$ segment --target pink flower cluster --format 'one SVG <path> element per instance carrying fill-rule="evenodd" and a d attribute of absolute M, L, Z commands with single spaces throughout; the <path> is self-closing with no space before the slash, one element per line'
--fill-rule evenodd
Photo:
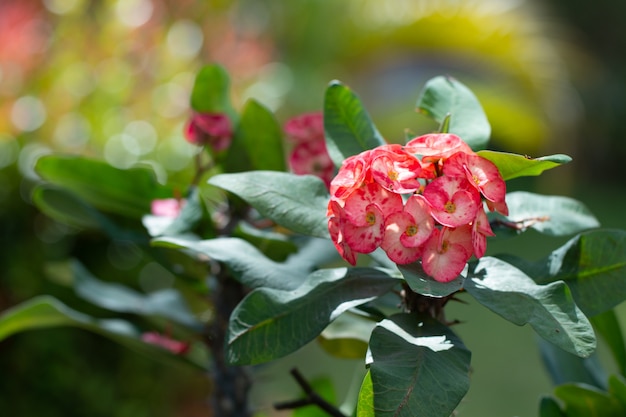
<path fill-rule="evenodd" d="M 473 152 L 470 147 L 454 134 L 428 134 L 411 140 L 405 145 L 387 144 L 345 159 L 330 187 L 331 199 L 328 206 L 328 226 L 331 237 L 338 251 L 345 260 L 354 265 L 357 253 L 370 253 L 380 246 L 396 264 L 409 264 L 421 259 L 423 270 L 437 281 L 448 282 L 456 278 L 463 270 L 471 256 L 482 257 L 486 250 L 486 237 L 494 235 L 483 207 L 483 198 L 489 210 L 509 214 L 505 200 L 506 186 L 496 166 L 491 162 Z"/>
<path fill-rule="evenodd" d="M 284 130 L 288 137 L 295 145 L 289 156 L 289 165 L 291 169 L 295 174 L 302 175 L 309 174 L 318 176 L 329 186 L 334 174 L 334 165 L 327 151 L 325 141 L 323 122 L 323 116 L 321 112 L 315 112 L 311 113 L 306 113 L 288 120 L 284 127 Z"/>

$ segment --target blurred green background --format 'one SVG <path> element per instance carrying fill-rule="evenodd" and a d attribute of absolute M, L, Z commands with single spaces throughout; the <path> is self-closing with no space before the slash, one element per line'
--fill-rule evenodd
<path fill-rule="evenodd" d="M 68 288 L 52 279 L 55 262 L 79 253 L 81 240 L 76 231 L 43 216 L 30 204 L 30 191 L 38 179 L 32 168 L 37 157 L 53 151 L 101 157 L 114 166 L 123 169 L 146 163 L 152 166 L 161 180 L 189 182 L 194 149 L 182 139 L 182 127 L 189 113 L 188 98 L 196 71 L 205 63 L 218 62 L 230 71 L 235 105 L 240 108 L 247 98 L 254 97 L 275 111 L 281 122 L 301 112 L 321 109 L 324 88 L 331 79 L 340 79 L 359 94 L 389 142 L 403 141 L 405 128 L 418 133 L 434 128 L 412 110 L 420 88 L 433 75 L 448 74 L 468 85 L 482 102 L 493 128 L 491 147 L 536 156 L 566 152 L 575 162 L 536 179 L 510 183 L 509 188 L 576 197 L 588 205 L 606 227 L 626 228 L 623 212 L 626 186 L 620 166 L 626 155 L 626 102 L 626 24 L 626 3 L 620 1 L 426 0 L 209 0 L 0 0 L 0 311 L 38 294 L 54 294 L 72 305 L 87 309 Z M 162 365 L 79 329 L 57 329 L 18 334 L 0 343 L 0 408 L 13 416 L 205 416 L 209 381 L 191 370 Z M 459 416 L 536 416 L 539 396 L 552 388 L 540 362 L 535 338 L 530 328 L 518 328 L 471 302 L 452 306 L 448 315 L 464 322 L 455 328 L 473 353 L 472 386 L 459 409 Z M 564 242 L 531 234 L 497 248 L 536 259 Z M 136 270 L 105 242 L 97 256 L 125 280 L 136 280 Z"/>

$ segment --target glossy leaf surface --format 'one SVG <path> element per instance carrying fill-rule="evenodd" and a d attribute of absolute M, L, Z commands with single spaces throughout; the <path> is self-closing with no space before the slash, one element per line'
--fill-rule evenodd
<path fill-rule="evenodd" d="M 569 235 L 600 226 L 599 222 L 586 206 L 577 200 L 568 197 L 540 195 L 528 192 L 519 191 L 506 194 L 506 200 L 509 210 L 509 215 L 504 218 L 504 224 L 498 224 L 497 219 L 494 227 L 502 226 L 511 228 L 519 228 L 520 231 L 531 228 L 548 235 L 557 236 Z M 496 218 L 500 218 L 499 214 Z"/>
<path fill-rule="evenodd" d="M 237 195 L 258 210 L 260 214 L 297 233 L 319 237 L 328 237 L 328 233 L 326 213 L 329 196 L 328 192 L 322 180 L 310 175 L 300 176 L 288 173 L 268 171 L 252 171 L 243 173 L 217 175 L 210 179 L 209 183 Z"/>
<path fill-rule="evenodd" d="M 450 77 L 439 76 L 432 79 L 427 82 L 417 102 L 417 111 L 430 117 L 443 126 L 447 126 L 447 131 L 457 135 L 462 139 L 474 150 L 483 149 L 488 143 L 491 132 L 491 128 L 482 107 L 475 96 L 465 85 Z M 449 114 L 449 123 L 443 122 Z"/>
<path fill-rule="evenodd" d="M 372 122 L 369 115 L 357 95 L 339 81 L 333 81 L 326 90 L 324 102 L 324 126 L 328 153 L 337 167 L 341 166 L 342 162 L 348 157 L 384 144 L 384 140 Z"/>
<path fill-rule="evenodd" d="M 504 318 L 518 325 L 530 324 L 540 336 L 566 351 L 581 357 L 587 357 L 595 350 L 596 340 L 591 324 L 574 302 L 570 290 L 563 282 L 555 282 L 545 285 L 539 285 L 520 270 L 498 258 L 482 257 L 465 282 L 465 289 L 482 304 Z"/>
<path fill-rule="evenodd" d="M 559 154 L 535 158 L 530 158 L 523 155 L 489 150 L 483 150 L 478 152 L 480 156 L 489 160 L 497 166 L 502 176 L 505 181 L 516 178 L 526 176 L 537 176 L 545 171 L 569 162 L 573 159 L 567 155 Z"/>
<path fill-rule="evenodd" d="M 450 282 L 444 283 L 436 281 L 425 273 L 420 263 L 416 263 L 406 265 L 398 265 L 398 268 L 408 284 L 413 291 L 426 296 L 439 297 L 443 297 L 451 294 L 461 289 L 465 278 L 461 275 Z"/>
<path fill-rule="evenodd" d="M 195 111 L 213 113 L 227 113 L 235 122 L 236 115 L 231 105 L 229 93 L 230 83 L 230 79 L 227 72 L 220 65 L 210 65 L 202 68 L 196 76 L 191 96 L 191 106 Z"/>
<path fill-rule="evenodd" d="M 73 156 L 46 155 L 40 158 L 37 162 L 35 168 L 38 174 L 44 179 L 75 194 L 88 203 L 101 210 L 126 216 L 138 218 L 150 212 L 150 204 L 153 199 L 172 197 L 172 192 L 169 188 L 158 183 L 152 169 L 136 168 L 124 170 L 112 167 L 103 161 Z"/>
<path fill-rule="evenodd" d="M 602 229 L 584 232 L 575 237 L 543 259 L 536 261 L 528 261 L 512 256 L 506 256 L 506 260 L 524 271 L 536 281 L 541 284 L 549 283 L 561 280 L 567 283 L 578 306 L 586 315 L 591 316 L 601 313 L 614 307 L 626 299 L 626 231 L 614 229 Z"/>
<path fill-rule="evenodd" d="M 415 315 L 405 314 L 398 314 L 379 323 L 372 333 L 370 341 L 370 352 L 369 363 L 374 396 L 373 403 L 376 417 L 396 416 L 427 417 L 449 417 L 469 388 L 469 370 L 471 354 L 454 333 L 447 327 L 431 319 L 420 321 Z"/>
<path fill-rule="evenodd" d="M 298 349 L 319 335 L 325 327 L 342 313 L 349 309 L 365 303 L 391 290 L 398 282 L 397 278 L 391 276 L 384 270 L 368 268 L 340 268 L 334 269 L 318 270 L 311 274 L 301 286 L 291 292 L 263 287 L 250 292 L 232 313 L 229 327 L 227 345 L 227 356 L 230 363 L 236 365 L 263 363 L 286 355 Z"/>

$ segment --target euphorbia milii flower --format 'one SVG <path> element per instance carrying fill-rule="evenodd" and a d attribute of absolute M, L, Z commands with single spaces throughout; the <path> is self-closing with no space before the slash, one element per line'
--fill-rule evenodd
<path fill-rule="evenodd" d="M 297 116 L 287 121 L 284 126 L 284 130 L 290 140 L 297 143 L 325 140 L 324 136 L 323 115 L 321 112 L 312 112 Z"/>
<path fill-rule="evenodd" d="M 422 156 L 422 162 L 432 162 L 442 159 L 446 159 L 457 152 L 473 153 L 470 147 L 460 138 L 453 134 L 445 133 L 434 133 L 417 137 L 409 141 L 404 147 L 407 152 L 413 154 Z"/>
<path fill-rule="evenodd" d="M 425 272 L 439 282 L 449 282 L 456 278 L 463 270 L 472 253 L 472 243 L 471 226 L 466 225 L 458 228 L 449 228 L 435 229 L 424 246 L 424 250 L 422 254 L 422 266 Z"/>
<path fill-rule="evenodd" d="M 356 226 L 364 226 L 371 222 L 367 215 L 369 206 L 374 203 L 385 217 L 392 214 L 403 210 L 403 204 L 402 197 L 398 194 L 390 192 L 382 187 L 376 182 L 365 184 L 350 194 L 345 201 L 344 210 L 346 219 Z"/>
<path fill-rule="evenodd" d="M 375 149 L 372 153 L 371 169 L 374 180 L 388 190 L 398 193 L 412 193 L 419 189 L 421 185 L 418 178 L 423 178 L 421 164 L 417 158 L 405 152 L 401 145 L 386 145 Z M 429 172 L 428 177 L 433 178 Z"/>
<path fill-rule="evenodd" d="M 472 224 L 472 241 L 473 251 L 476 258 L 481 258 L 486 253 L 486 240 L 487 236 L 495 236 L 492 230 L 485 212 L 483 208 L 480 207 Z"/>
<path fill-rule="evenodd" d="M 494 202 L 499 202 L 504 201 L 506 192 L 506 185 L 497 167 L 490 161 L 476 154 L 467 154 L 462 152 L 458 152 L 447 159 L 443 167 L 443 171 L 444 175 L 453 176 L 466 176 L 470 183 L 478 189 L 487 200 Z"/>
<path fill-rule="evenodd" d="M 415 261 L 421 256 L 423 243 L 429 238 L 434 229 L 434 222 L 430 214 L 430 209 L 421 195 L 413 195 L 408 200 L 402 212 L 394 213 L 387 217 L 385 224 L 385 235 L 381 247 L 384 249 L 391 260 L 399 264 L 407 264 Z"/>
<path fill-rule="evenodd" d="M 188 142 L 197 145 L 207 145 L 215 151 L 220 151 L 228 148 L 232 140 L 233 132 L 232 126 L 229 117 L 222 113 L 194 113 L 187 125 L 185 129 L 185 136 Z"/>
<path fill-rule="evenodd" d="M 329 233 L 334 245 L 341 257 L 354 266 L 356 263 L 356 254 L 350 247 L 345 240 L 343 229 L 346 220 L 343 217 L 343 209 L 336 201 L 330 200 L 328 207 L 328 212 L 331 216 L 328 221 L 328 225 Z"/>
<path fill-rule="evenodd" d="M 166 199 L 156 199 L 151 202 L 151 211 L 152 215 L 157 216 L 173 218 L 177 217 L 185 203 L 185 200 L 181 200 L 172 198 Z"/>
<path fill-rule="evenodd" d="M 469 224 L 475 217 L 481 202 L 479 193 L 469 182 L 465 177 L 455 177 L 441 176 L 434 180 L 425 187 L 423 194 L 431 208 L 434 219 L 444 226 L 453 227 Z"/>
<path fill-rule="evenodd" d="M 186 353 L 189 349 L 190 345 L 188 342 L 184 342 L 173 339 L 170 337 L 157 332 L 146 332 L 141 335 L 141 339 L 143 342 L 158 346 L 167 350 L 177 355 L 182 355 Z"/>
<path fill-rule="evenodd" d="M 333 198 L 340 199 L 345 199 L 351 193 L 365 183 L 371 181 L 371 174 L 369 168 L 371 160 L 371 151 L 366 151 L 356 155 L 352 156 L 345 159 L 337 174 L 332 180 L 330 186 L 330 193 Z"/>
<path fill-rule="evenodd" d="M 298 144 L 292 151 L 289 157 L 289 165 L 294 174 L 303 175 L 309 174 L 317 176 L 323 180 L 329 188 L 334 172 L 334 165 L 327 151 L 325 143 L 322 137 L 322 140 L 303 142 Z"/>

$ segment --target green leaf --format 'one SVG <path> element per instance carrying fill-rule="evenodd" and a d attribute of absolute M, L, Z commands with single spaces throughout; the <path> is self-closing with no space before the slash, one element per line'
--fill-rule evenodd
<path fill-rule="evenodd" d="M 372 372 L 368 371 L 365 376 L 362 383 L 359 393 L 356 412 L 356 417 L 375 417 L 374 400 L 374 393 L 372 381 L 371 377 L 371 373 Z"/>
<path fill-rule="evenodd" d="M 483 109 L 476 97 L 465 85 L 450 77 L 439 76 L 428 81 L 424 87 L 417 101 L 416 110 L 430 117 L 442 126 L 446 126 L 445 119 L 449 115 L 448 131 L 459 136 L 474 150 L 486 148 L 491 132 L 491 128 Z"/>
<path fill-rule="evenodd" d="M 543 397 L 540 402 L 540 406 L 539 417 L 567 417 L 561 410 L 559 405 L 553 398 L 547 397 Z"/>
<path fill-rule="evenodd" d="M 609 390 L 610 394 L 614 397 L 621 403 L 624 408 L 626 408 L 626 379 L 621 375 L 611 375 L 609 378 Z"/>
<path fill-rule="evenodd" d="M 114 224 L 92 206 L 86 203 L 75 195 L 63 189 L 45 184 L 36 187 L 33 192 L 32 199 L 37 208 L 49 217 L 62 223 L 81 228 L 94 229 L 105 229 L 113 232 L 117 229 Z"/>
<path fill-rule="evenodd" d="M 292 291 L 279 290 L 268 288 L 258 288 L 247 295 L 241 303 L 236 307 L 231 316 L 227 340 L 227 359 L 230 364 L 238 365 L 263 363 L 286 355 L 295 351 L 318 336 L 326 326 L 342 313 L 349 309 L 365 303 L 391 290 L 398 282 L 397 278 L 383 270 L 368 268 L 339 268 L 337 269 L 318 270 L 311 274 L 301 286 Z"/>
<path fill-rule="evenodd" d="M 579 308 L 588 316 L 599 314 L 616 306 L 626 299 L 626 231 L 614 229 L 602 229 L 584 232 L 578 235 L 543 259 L 533 262 L 510 256 L 506 257 L 507 262 L 512 263 L 530 276 L 539 284 L 549 283 L 562 280 L 568 285 Z"/>
<path fill-rule="evenodd" d="M 124 170 L 115 168 L 102 161 L 73 156 L 46 155 L 38 159 L 35 168 L 38 174 L 44 179 L 75 194 L 80 198 L 98 209 L 126 216 L 138 218 L 150 212 L 150 206 L 153 199 L 170 197 L 172 193 L 171 189 L 158 183 L 152 170 L 145 168 L 136 168 Z"/>
<path fill-rule="evenodd" d="M 497 258 L 482 257 L 465 281 L 465 289 L 482 304 L 509 321 L 520 326 L 529 323 L 540 336 L 566 351 L 581 357 L 587 357 L 595 350 L 596 340 L 591 324 L 575 304 L 570 291 L 564 282 L 554 282 L 547 285 L 538 285 L 519 269 Z"/>
<path fill-rule="evenodd" d="M 141 340 L 141 333 L 129 322 L 118 319 L 97 319 L 72 309 L 51 296 L 39 296 L 4 311 L 0 316 L 0 341 L 16 333 L 29 330 L 63 326 L 69 326 L 76 327 L 97 333 L 140 353 L 174 364 L 188 363 L 203 369 L 208 369 L 207 352 L 200 344 L 194 344 L 191 352 L 184 357 L 175 356 L 166 350 L 146 343 Z"/>
<path fill-rule="evenodd" d="M 325 351 L 334 356 L 349 359 L 360 359 L 364 358 L 368 348 L 368 344 L 371 333 L 376 323 L 368 318 L 350 312 L 346 312 L 333 321 L 319 336 L 318 341 Z"/>
<path fill-rule="evenodd" d="M 258 229 L 249 223 L 242 221 L 236 227 L 231 236 L 240 238 L 245 240 L 261 251 L 266 256 L 275 261 L 279 262 L 284 261 L 290 255 L 294 254 L 298 249 L 297 245 L 289 239 L 287 235 L 269 230 Z"/>
<path fill-rule="evenodd" d="M 152 241 L 153 245 L 165 247 L 184 248 L 226 264 L 236 279 L 249 288 L 266 287 L 278 289 L 292 289 L 300 285 L 308 273 L 307 265 L 293 265 L 275 262 L 266 257 L 257 249 L 249 243 L 239 238 L 229 238 L 225 237 L 206 240 L 192 240 L 176 237 L 161 237 Z"/>
<path fill-rule="evenodd" d="M 254 171 L 232 174 L 223 174 L 212 177 L 208 183 L 235 194 L 259 211 L 260 214 L 297 233 L 319 237 L 328 237 L 326 212 L 329 199 L 329 194 L 322 180 L 310 175 L 300 176 L 288 173 L 269 171 Z"/>
<path fill-rule="evenodd" d="M 434 297 L 444 297 L 462 289 L 465 277 L 460 276 L 449 282 L 443 283 L 436 281 L 425 273 L 420 263 L 412 263 L 414 264 L 402 265 L 398 265 L 398 268 L 402 274 L 410 288 L 415 292 L 422 295 Z"/>
<path fill-rule="evenodd" d="M 577 233 L 588 229 L 600 227 L 600 223 L 584 204 L 574 199 L 560 196 L 547 196 L 526 192 L 519 191 L 506 194 L 506 200 L 509 210 L 509 216 L 491 215 L 500 220 L 495 220 L 494 227 L 515 228 L 521 231 L 531 228 L 548 235 L 561 236 Z"/>
<path fill-rule="evenodd" d="M 536 158 L 530 158 L 523 155 L 487 150 L 478 151 L 478 155 L 493 162 L 498 168 L 502 176 L 505 181 L 519 177 L 528 176 L 537 176 L 545 171 L 570 162 L 572 158 L 566 155 L 560 154 L 553 155 Z"/>
<path fill-rule="evenodd" d="M 596 388 L 582 384 L 566 384 L 555 388 L 555 394 L 564 404 L 564 410 L 567 417 L 588 417 L 592 416 L 605 417 L 621 417 L 626 415 L 626 409 L 619 400 L 607 393 Z"/>
<path fill-rule="evenodd" d="M 324 126 L 326 137 L 326 143 L 329 154 L 337 167 L 341 166 L 342 162 L 348 157 L 376 147 L 386 143 L 372 122 L 369 115 L 357 95 L 352 92 L 349 88 L 338 81 L 332 81 L 326 91 L 324 102 Z"/>
<path fill-rule="evenodd" d="M 616 314 L 614 310 L 609 310 L 589 318 L 597 334 L 599 334 L 605 341 L 622 375 L 626 375 L 626 347 L 624 341 L 624 337 Z"/>
<path fill-rule="evenodd" d="M 235 134 L 237 138 L 235 139 L 238 146 L 231 146 L 230 152 L 234 154 L 229 157 L 241 158 L 241 154 L 245 152 L 250 165 L 246 170 L 260 170 L 283 171 L 287 171 L 283 146 L 283 134 L 280 126 L 271 111 L 256 101 L 250 99 L 245 105 L 243 110 L 238 128 Z"/>
<path fill-rule="evenodd" d="M 172 289 L 166 289 L 147 294 L 142 294 L 121 284 L 102 281 L 94 277 L 84 266 L 77 262 L 73 262 L 72 267 L 74 275 L 74 287 L 77 294 L 95 305 L 112 311 L 137 314 L 144 316 L 160 316 L 191 328 L 202 329 L 202 323 L 194 317 L 180 293 Z"/>
<path fill-rule="evenodd" d="M 370 341 L 370 353 L 369 363 L 374 395 L 374 410 L 377 417 L 393 416 L 430 417 L 449 417 L 469 388 L 470 353 L 454 333 L 449 328 L 430 318 L 420 321 L 415 315 L 399 314 L 380 322 L 372 333 Z"/>
<path fill-rule="evenodd" d="M 195 79 L 190 101 L 192 109 L 198 112 L 219 113 L 227 113 L 233 122 L 236 121 L 237 116 L 232 107 L 229 94 L 230 80 L 227 72 L 220 65 L 210 65 L 202 68 L 197 74 Z"/>

